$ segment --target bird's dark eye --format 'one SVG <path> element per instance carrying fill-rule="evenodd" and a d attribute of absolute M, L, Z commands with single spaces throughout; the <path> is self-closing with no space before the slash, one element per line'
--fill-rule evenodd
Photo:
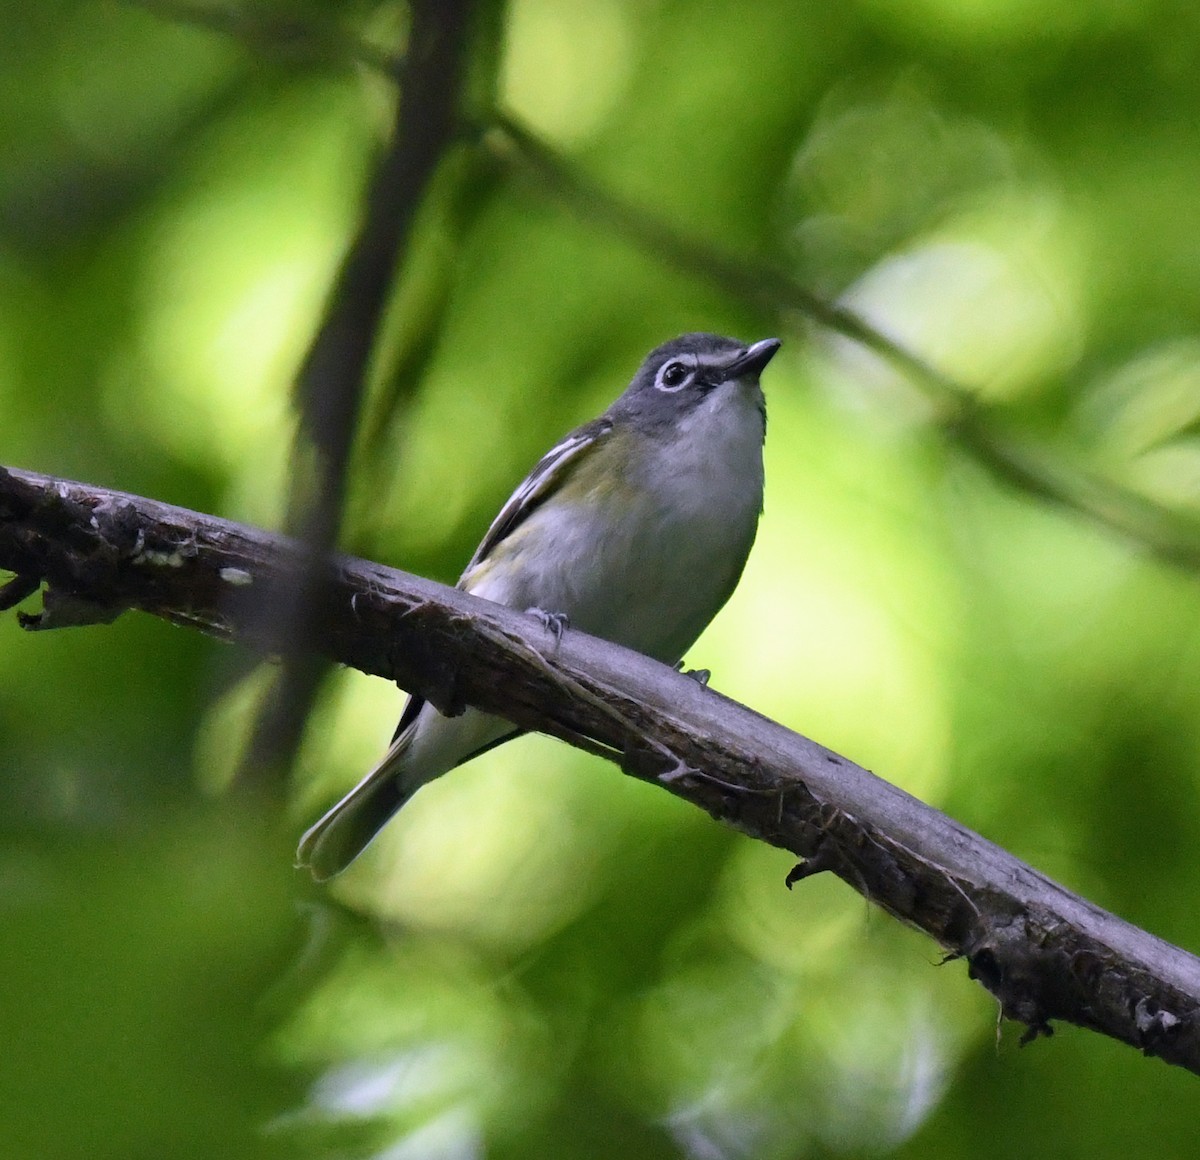
<path fill-rule="evenodd" d="M 690 371 L 682 362 L 672 361 L 664 365 L 660 373 L 659 381 L 662 386 L 668 389 L 674 389 L 680 387 L 689 377 Z"/>

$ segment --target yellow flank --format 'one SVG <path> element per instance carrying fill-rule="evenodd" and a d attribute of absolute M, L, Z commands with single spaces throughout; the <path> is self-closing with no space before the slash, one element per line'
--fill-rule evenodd
<path fill-rule="evenodd" d="M 635 432 L 622 430 L 616 445 L 603 438 L 561 469 L 562 478 L 540 498 L 533 511 L 548 501 L 574 504 L 581 508 L 599 506 L 604 510 L 625 510 L 644 499 L 644 489 L 633 482 L 629 468 L 634 460 L 633 449 L 645 438 Z M 485 583 L 498 568 L 505 573 L 531 530 L 528 517 L 491 549 L 487 557 L 465 573 L 458 585 L 467 590 L 474 590 Z M 597 457 L 596 447 L 607 443 L 605 455 Z"/>
<path fill-rule="evenodd" d="M 638 498 L 641 490 L 632 480 L 630 469 L 635 459 L 634 450 L 645 441 L 645 437 L 628 429 L 616 429 L 612 434 L 601 440 L 568 466 L 564 479 L 554 491 L 559 499 L 572 498 L 578 502 L 599 501 L 632 503 Z M 604 446 L 604 455 L 597 456 L 595 449 Z"/>

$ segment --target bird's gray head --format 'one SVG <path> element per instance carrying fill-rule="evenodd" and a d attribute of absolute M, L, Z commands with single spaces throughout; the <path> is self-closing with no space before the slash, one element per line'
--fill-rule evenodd
<path fill-rule="evenodd" d="M 684 417 L 706 404 L 750 404 L 762 411 L 765 405 L 758 384 L 759 374 L 780 347 L 779 339 L 770 338 L 748 345 L 734 339 L 707 333 L 690 333 L 662 344 L 647 356 L 628 388 L 609 410 L 614 419 L 630 420 L 648 434 L 671 428 Z"/>

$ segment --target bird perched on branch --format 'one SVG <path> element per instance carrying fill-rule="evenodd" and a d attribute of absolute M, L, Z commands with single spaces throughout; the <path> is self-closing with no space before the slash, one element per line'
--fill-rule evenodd
<path fill-rule="evenodd" d="M 541 459 L 500 511 L 460 578 L 458 588 L 498 603 L 533 612 L 558 633 L 565 624 L 676 665 L 733 592 L 751 549 L 762 507 L 765 404 L 758 378 L 781 344 L 772 337 L 749 345 L 713 334 L 694 333 L 670 341 L 650 352 L 626 390 L 601 416 L 570 433 Z M 512 723 L 471 708 L 450 719 L 414 695 L 405 706 L 392 742 L 379 764 L 302 836 L 297 859 L 321 881 L 348 866 L 421 786 L 520 732 Z"/>

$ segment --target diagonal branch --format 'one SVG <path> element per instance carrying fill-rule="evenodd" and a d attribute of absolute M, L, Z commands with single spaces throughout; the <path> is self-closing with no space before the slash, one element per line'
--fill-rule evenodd
<path fill-rule="evenodd" d="M 401 683 L 449 713 L 470 704 L 612 758 L 628 773 L 686 799 L 724 823 L 803 858 L 788 883 L 828 869 L 884 909 L 930 934 L 999 1000 L 1003 1014 L 1027 1024 L 1027 1038 L 1048 1033 L 1055 1018 L 1083 1025 L 1200 1074 L 1200 960 L 1082 899 L 971 831 L 847 760 L 656 662 L 572 630 L 557 644 L 535 619 L 419 578 L 358 559 L 331 560 L 311 644 L 327 658 Z M 258 530 L 131 495 L 0 467 L 0 566 L 18 575 L 0 590 L 0 604 L 12 606 L 40 579 L 47 584 L 45 613 L 21 618 L 29 629 L 105 620 L 130 607 L 255 647 L 267 647 L 260 607 L 288 593 L 307 557 L 299 543 Z"/>
<path fill-rule="evenodd" d="M 271 610 L 278 642 L 304 640 L 309 630 L 323 557 L 336 546 L 344 506 L 350 457 L 381 324 L 409 246 L 416 218 L 436 173 L 459 130 L 459 109 L 475 7 L 475 0 L 413 0 L 407 50 L 396 71 L 399 90 L 393 135 L 374 173 L 360 225 L 331 288 L 323 318 L 296 378 L 296 393 L 300 419 L 286 524 L 309 548 L 313 564 L 287 600 Z M 310 653 L 289 651 L 256 726 L 238 778 L 241 783 L 274 784 L 292 762 L 324 670 Z"/>
<path fill-rule="evenodd" d="M 1081 466 L 1062 469 L 1049 448 L 1005 431 L 967 388 L 843 304 L 817 294 L 776 265 L 729 253 L 685 234 L 668 223 L 610 193 L 514 119 L 500 116 L 483 137 L 488 148 L 515 172 L 529 177 L 552 199 L 576 213 L 580 219 L 605 228 L 648 253 L 750 305 L 773 313 L 795 313 L 873 353 L 919 388 L 933 406 L 938 424 L 956 444 L 1001 480 L 1023 492 L 1084 517 L 1182 569 L 1200 573 L 1200 519 L 1157 502 Z"/>
<path fill-rule="evenodd" d="M 548 196 L 584 220 L 606 228 L 644 250 L 759 309 L 798 315 L 867 349 L 898 370 L 929 398 L 948 437 L 999 479 L 1018 490 L 1083 517 L 1184 570 L 1200 573 L 1200 521 L 1080 465 L 1063 470 L 1049 447 L 1005 431 L 969 389 L 844 305 L 819 295 L 776 266 L 723 252 L 683 233 L 660 218 L 610 192 L 514 118 L 498 111 L 475 126 L 486 150 L 514 172 L 532 179 Z M 326 43 L 328 54 L 395 77 L 399 63 L 352 37 L 327 38 L 303 24 L 277 29 L 236 19 L 215 15 L 205 6 L 180 0 L 125 0 L 169 18 L 197 24 L 249 42 L 282 49 L 299 42 L 317 53 Z"/>

